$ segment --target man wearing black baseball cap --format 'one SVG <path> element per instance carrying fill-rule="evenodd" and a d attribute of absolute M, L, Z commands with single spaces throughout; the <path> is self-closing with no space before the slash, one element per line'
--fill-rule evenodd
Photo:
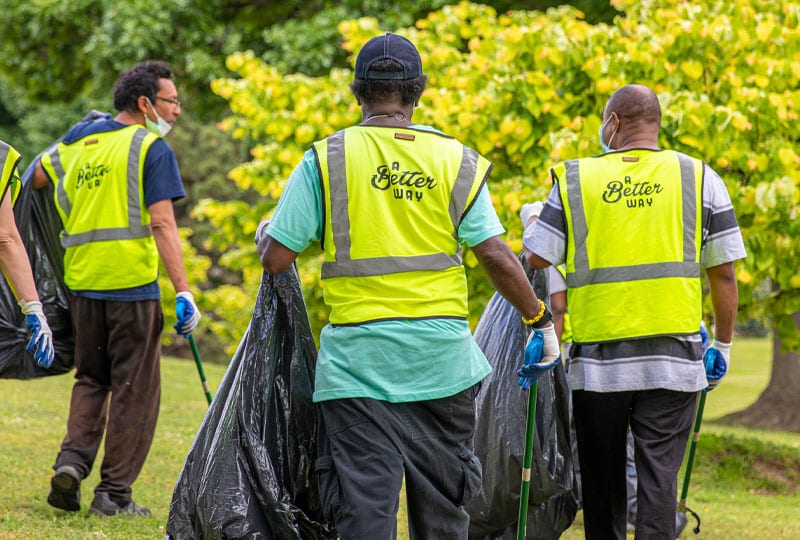
<path fill-rule="evenodd" d="M 372 39 L 361 49 L 356 61 L 355 78 L 363 80 L 373 79 L 380 80 L 406 80 L 421 77 L 422 73 L 421 58 L 415 46 L 407 39 L 396 34 L 387 33 L 383 35 Z M 403 68 L 399 71 L 371 70 L 371 66 L 376 62 L 387 59 L 395 61 Z"/>
<path fill-rule="evenodd" d="M 430 127 L 410 123 L 427 81 L 416 46 L 399 35 L 388 33 L 371 39 L 358 54 L 351 89 L 362 110 L 362 122 L 314 143 L 291 176 L 270 223 L 257 241 L 263 269 L 272 274 L 283 272 L 312 241 L 321 240 L 323 255 L 322 274 L 324 298 L 331 310 L 328 324 L 321 332 L 315 379 L 314 401 L 319 403 L 322 418 L 317 468 L 323 511 L 344 539 L 395 539 L 400 488 L 405 479 L 410 538 L 467 538 L 469 518 L 463 507 L 481 488 L 481 466 L 473 451 L 476 392 L 490 368 L 468 327 L 467 282 L 461 258 L 462 244 L 470 247 L 500 293 L 516 307 L 525 322 L 545 334 L 542 364 L 558 361 L 558 341 L 546 306 L 535 295 L 518 260 L 499 236 L 505 232 L 493 208 L 486 183 L 492 164 L 472 149 Z"/>

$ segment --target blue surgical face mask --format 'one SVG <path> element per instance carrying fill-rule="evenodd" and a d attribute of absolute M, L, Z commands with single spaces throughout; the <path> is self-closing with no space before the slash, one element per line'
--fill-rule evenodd
<path fill-rule="evenodd" d="M 609 147 L 607 145 L 604 140 L 603 135 L 603 130 L 606 122 L 602 122 L 598 130 L 598 137 L 603 153 L 606 153 L 610 151 Z"/>
<path fill-rule="evenodd" d="M 610 116 L 606 121 L 602 122 L 599 127 L 598 134 L 599 141 L 604 153 L 607 153 L 611 151 L 610 145 L 613 139 L 616 134 L 617 130 L 613 132 L 609 140 L 608 145 L 604 140 L 603 135 L 603 131 L 606 124 L 611 118 Z"/>
<path fill-rule="evenodd" d="M 172 128 L 172 125 L 167 122 L 162 118 L 158 114 L 148 98 L 147 101 L 156 117 L 157 122 L 152 122 L 145 114 L 145 120 L 146 128 L 155 134 L 163 137 L 167 135 Z"/>

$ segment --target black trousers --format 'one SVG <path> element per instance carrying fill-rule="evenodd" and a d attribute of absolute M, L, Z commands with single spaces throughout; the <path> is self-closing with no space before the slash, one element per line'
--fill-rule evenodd
<path fill-rule="evenodd" d="M 587 540 L 624 540 L 626 536 L 626 442 L 629 425 L 634 437 L 637 477 L 637 503 L 638 507 L 635 539 L 640 540 L 673 540 L 675 536 L 675 520 L 677 493 L 677 477 L 686 447 L 695 411 L 697 394 L 658 389 L 643 391 L 603 393 L 573 390 L 573 406 L 581 474 L 585 536 Z"/>
<path fill-rule="evenodd" d="M 344 399 L 321 402 L 322 424 L 320 431 L 320 450 L 316 465 L 324 514 L 334 521 L 342 540 L 387 540 L 396 538 L 397 514 L 402 483 L 405 476 L 409 532 L 412 540 L 454 540 L 467 538 L 469 517 L 462 506 L 477 495 L 481 487 L 481 465 L 473 450 L 476 386 L 448 398 L 410 403 L 391 403 L 370 399 Z"/>
<path fill-rule="evenodd" d="M 54 467 L 71 464 L 84 477 L 89 475 L 105 432 L 105 450 L 100 472 L 101 481 L 94 491 L 108 493 L 117 503 L 126 503 L 131 500 L 131 486 L 140 473 L 150 448 L 155 430 L 160 400 L 160 338 L 164 322 L 159 300 L 132 302 L 112 302 L 72 296 L 70 308 L 75 339 L 75 382 L 72 393 L 66 434 Z"/>

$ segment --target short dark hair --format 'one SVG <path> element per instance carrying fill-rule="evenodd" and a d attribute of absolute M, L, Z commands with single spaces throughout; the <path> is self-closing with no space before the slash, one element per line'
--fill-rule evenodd
<path fill-rule="evenodd" d="M 172 74 L 169 65 L 162 61 L 146 61 L 136 64 L 131 68 L 121 73 L 113 87 L 114 108 L 118 111 L 126 111 L 133 112 L 137 110 L 137 103 L 139 96 L 146 96 L 153 102 L 160 87 L 160 79 L 172 79 Z"/>
<path fill-rule="evenodd" d="M 373 105 L 389 99 L 394 95 L 399 94 L 403 105 L 411 105 L 418 101 L 427 85 L 427 76 L 423 74 L 418 77 L 409 79 L 354 79 L 350 85 L 351 90 L 356 98 L 363 104 Z M 398 62 L 388 59 L 382 59 L 371 64 L 370 70 L 376 72 L 403 72 L 403 66 Z"/>

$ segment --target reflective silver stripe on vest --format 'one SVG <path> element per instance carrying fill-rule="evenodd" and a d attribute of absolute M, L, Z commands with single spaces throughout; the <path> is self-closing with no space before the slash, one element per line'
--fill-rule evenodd
<path fill-rule="evenodd" d="M 335 133 L 328 138 L 327 145 L 327 156 L 330 190 L 331 220 L 336 262 L 345 265 L 350 262 L 351 243 L 349 234 L 350 224 L 348 208 L 348 198 L 346 176 L 346 168 L 344 146 L 344 130 Z M 322 273 L 324 278 L 325 264 L 323 264 Z"/>
<path fill-rule="evenodd" d="M 127 167 L 128 209 L 128 218 L 129 228 L 132 224 L 136 224 L 141 234 L 142 210 L 141 201 L 139 197 L 139 162 L 143 143 L 148 131 L 143 129 L 138 129 L 134 134 L 129 151 Z M 152 233 L 149 224 L 146 228 L 146 237 Z M 143 237 L 140 235 L 135 238 Z"/>
<path fill-rule="evenodd" d="M 457 232 L 463 212 L 466 207 L 467 201 L 477 170 L 478 155 L 476 151 L 464 145 L 462 159 L 452 193 L 449 210 L 450 216 L 454 231 L 454 236 L 457 236 Z"/>
<path fill-rule="evenodd" d="M 141 225 L 142 214 L 139 193 L 139 179 L 138 170 L 141 151 L 144 139 L 148 133 L 145 129 L 137 129 L 133 137 L 129 151 L 127 167 L 128 221 L 128 227 L 97 229 L 75 234 L 68 234 L 64 231 L 61 238 L 61 243 L 64 248 L 77 246 L 96 241 L 125 240 L 145 238 L 153 235 L 150 225 Z M 65 175 L 57 144 L 51 153 L 51 159 L 54 171 L 58 178 L 57 197 L 64 214 L 68 218 L 72 210 L 72 205 L 66 193 L 65 186 Z"/>
<path fill-rule="evenodd" d="M 590 269 L 586 243 L 588 232 L 581 192 L 580 178 L 578 160 L 570 160 L 565 163 L 566 169 L 567 193 L 569 207 L 572 218 L 573 236 L 575 248 L 574 261 L 575 271 L 567 274 L 566 280 L 568 289 L 589 284 L 610 283 L 638 280 L 671 277 L 700 278 L 700 266 L 695 260 L 697 249 L 695 242 L 696 214 L 696 199 L 694 167 L 690 157 L 677 153 L 680 164 L 682 191 L 682 211 L 684 246 L 683 261 L 603 268 Z"/>
<path fill-rule="evenodd" d="M 10 147 L 6 144 L 0 141 L 0 172 L 3 172 L 5 166 L 5 162 L 10 152 Z M 0 180 L 5 180 L 5 178 L 0 178 Z"/>
<path fill-rule="evenodd" d="M 10 186 L 11 182 L 6 182 L 6 180 L 10 180 L 10 178 L 4 178 L 5 163 L 8 158 L 10 151 L 10 147 L 1 141 L 0 142 L 0 176 L 0 187 L 3 189 L 0 189 L 0 202 L 2 202 L 5 197 L 6 192 L 10 190 Z"/>
<path fill-rule="evenodd" d="M 51 156 L 51 164 L 58 181 L 56 188 L 56 194 L 59 205 L 66 216 L 70 216 L 72 209 L 72 205 L 66 193 L 64 186 L 65 182 L 64 181 L 66 175 L 61 162 L 60 154 L 58 148 L 58 143 L 56 143 L 45 151 Z"/>
<path fill-rule="evenodd" d="M 4 198 L 6 193 L 10 187 L 10 182 L 5 181 L 10 179 L 4 178 L 5 163 L 8 158 L 10 151 L 10 147 L 1 141 L 0 142 L 0 176 L 0 187 L 2 188 L 0 191 L 0 203 Z"/>
<path fill-rule="evenodd" d="M 405 257 L 380 257 L 359 259 L 354 261 L 349 261 L 345 264 L 335 263 L 324 263 L 322 269 L 322 278 L 328 278 L 344 276 L 362 277 L 423 270 L 444 270 L 461 264 L 461 258 L 457 255 L 449 256 L 443 253 Z"/>
<path fill-rule="evenodd" d="M 684 261 L 694 262 L 697 254 L 697 247 L 695 243 L 696 222 L 697 216 L 694 167 L 691 159 L 687 156 L 681 153 L 677 153 L 679 161 L 682 181 L 682 191 L 684 235 Z"/>
<path fill-rule="evenodd" d="M 422 270 L 444 270 L 461 264 L 461 246 L 457 245 L 457 252 L 452 255 L 441 253 L 402 257 L 379 257 L 359 259 L 355 261 L 351 259 L 350 218 L 349 220 L 344 130 L 327 137 L 327 156 L 330 193 L 332 231 L 335 249 L 335 262 L 324 262 L 320 273 L 323 279 L 344 276 L 354 276 L 361 277 Z M 456 231 L 462 214 L 477 170 L 477 153 L 473 150 L 465 147 L 462 162 L 451 195 L 449 215 Z"/>

